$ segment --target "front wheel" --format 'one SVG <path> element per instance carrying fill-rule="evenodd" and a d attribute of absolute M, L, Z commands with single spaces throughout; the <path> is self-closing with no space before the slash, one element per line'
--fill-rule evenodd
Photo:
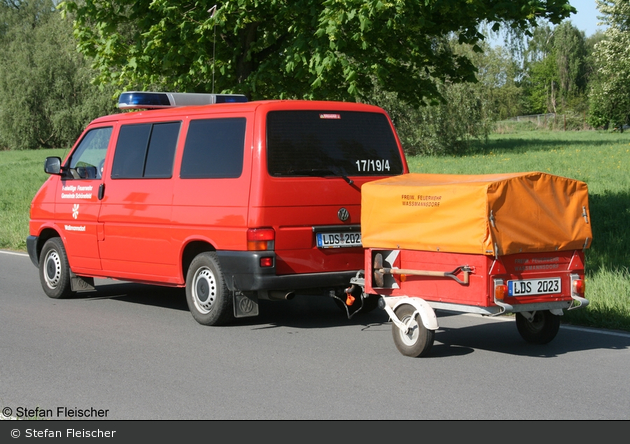
<path fill-rule="evenodd" d="M 413 357 L 420 357 L 428 355 L 433 345 L 435 332 L 426 328 L 423 324 L 420 316 L 415 307 L 409 304 L 403 304 L 396 308 L 394 312 L 398 319 L 409 326 L 407 333 L 394 324 L 392 326 L 392 333 L 394 342 L 397 348 L 403 355 Z"/>
<path fill-rule="evenodd" d="M 186 286 L 186 298 L 189 309 L 194 319 L 202 325 L 224 325 L 234 319 L 232 295 L 227 286 L 216 254 L 212 252 L 204 252 L 194 258 L 187 273 Z"/>
<path fill-rule="evenodd" d="M 546 344 L 553 340 L 559 331 L 560 323 L 560 317 L 547 310 L 534 312 L 531 320 L 518 311 L 516 314 L 516 323 L 518 331 L 524 340 L 530 343 L 541 344 Z"/>
<path fill-rule="evenodd" d="M 61 238 L 55 237 L 46 241 L 42 249 L 39 262 L 39 274 L 41 283 L 44 291 L 49 298 L 60 299 L 70 297 L 73 293 L 71 289 L 70 270 L 66 252 Z"/>

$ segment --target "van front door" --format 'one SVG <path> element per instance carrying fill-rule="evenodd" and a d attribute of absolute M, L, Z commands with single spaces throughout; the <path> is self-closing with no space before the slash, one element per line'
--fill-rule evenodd
<path fill-rule="evenodd" d="M 101 270 L 97 240 L 101 232 L 98 222 L 98 218 L 101 204 L 98 196 L 99 190 L 102 185 L 102 173 L 108 146 L 112 131 L 112 127 L 99 127 L 87 131 L 64 166 L 58 190 L 55 212 L 62 233 L 70 264 L 73 271 L 79 273 L 83 270 Z"/>

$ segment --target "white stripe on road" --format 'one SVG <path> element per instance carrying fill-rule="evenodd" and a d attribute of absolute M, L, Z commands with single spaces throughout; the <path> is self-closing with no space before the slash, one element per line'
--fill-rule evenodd
<path fill-rule="evenodd" d="M 0 253 L 11 255 L 24 256 L 28 257 L 28 254 L 19 252 L 8 251 L 4 250 L 0 250 Z"/>

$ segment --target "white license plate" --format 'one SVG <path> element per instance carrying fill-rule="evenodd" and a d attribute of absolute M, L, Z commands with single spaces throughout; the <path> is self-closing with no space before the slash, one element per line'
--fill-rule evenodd
<path fill-rule="evenodd" d="M 508 296 L 524 296 L 546 294 L 554 294 L 561 293 L 561 278 L 548 278 L 546 279 L 513 280 L 508 281 Z"/>
<path fill-rule="evenodd" d="M 316 233 L 316 239 L 317 247 L 322 248 L 330 248 L 353 247 L 362 247 L 361 238 L 361 232 L 332 232 L 330 233 Z"/>

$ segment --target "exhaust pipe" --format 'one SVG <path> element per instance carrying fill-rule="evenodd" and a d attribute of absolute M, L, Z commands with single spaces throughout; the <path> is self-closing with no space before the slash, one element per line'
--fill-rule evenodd
<path fill-rule="evenodd" d="M 261 299 L 273 301 L 281 301 L 294 299 L 295 295 L 294 291 L 269 291 L 263 290 L 258 292 L 258 297 Z"/>

